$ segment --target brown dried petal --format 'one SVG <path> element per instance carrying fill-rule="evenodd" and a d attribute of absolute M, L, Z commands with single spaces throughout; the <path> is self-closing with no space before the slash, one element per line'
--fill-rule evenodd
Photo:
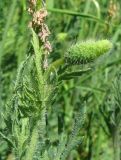
<path fill-rule="evenodd" d="M 48 40 L 44 45 L 45 49 L 49 52 L 52 52 L 52 48 L 50 42 Z"/>
<path fill-rule="evenodd" d="M 46 42 L 47 37 L 49 36 L 50 32 L 46 25 L 44 24 L 42 24 L 42 27 L 40 33 L 38 34 L 40 38 L 41 37 L 42 42 Z"/>

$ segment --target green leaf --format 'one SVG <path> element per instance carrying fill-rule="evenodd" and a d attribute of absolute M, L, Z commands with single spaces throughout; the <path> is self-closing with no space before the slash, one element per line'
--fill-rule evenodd
<path fill-rule="evenodd" d="M 57 13 L 70 15 L 73 16 L 77 16 L 89 19 L 90 20 L 97 21 L 102 24 L 104 25 L 107 23 L 105 22 L 104 21 L 100 19 L 95 16 L 87 14 L 85 14 L 73 11 L 61 9 L 55 8 L 50 8 L 52 7 L 48 8 L 47 9 L 47 10 L 53 13 Z"/>
<path fill-rule="evenodd" d="M 32 39 L 32 43 L 35 53 L 35 54 L 39 52 L 39 40 L 37 35 L 33 29 L 31 29 L 33 37 Z"/>
<path fill-rule="evenodd" d="M 91 68 L 89 68 L 87 69 L 78 71 L 70 72 L 72 73 L 67 72 L 63 74 L 60 76 L 59 77 L 59 81 L 64 80 L 68 80 L 73 79 L 73 78 L 82 76 L 82 75 L 91 71 Z"/>

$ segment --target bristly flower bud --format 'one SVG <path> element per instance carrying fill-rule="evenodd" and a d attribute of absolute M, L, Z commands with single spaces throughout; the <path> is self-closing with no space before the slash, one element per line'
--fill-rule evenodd
<path fill-rule="evenodd" d="M 107 52 L 112 48 L 112 44 L 109 40 L 105 40 L 91 41 L 90 39 L 90 41 L 79 43 L 78 43 L 74 45 L 69 49 L 65 55 L 65 59 L 66 63 L 74 65 L 72 64 L 85 64 L 92 61 L 101 55 L 102 55 Z"/>

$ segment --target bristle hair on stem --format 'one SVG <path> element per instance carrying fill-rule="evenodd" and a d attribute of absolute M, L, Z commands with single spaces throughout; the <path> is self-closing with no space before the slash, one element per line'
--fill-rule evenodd
<path fill-rule="evenodd" d="M 96 40 L 89 40 L 84 42 L 80 42 L 70 47 L 70 48 L 66 53 L 64 57 L 66 63 L 73 65 L 78 64 L 76 65 L 81 64 L 85 64 L 93 61 L 98 57 L 108 52 L 109 52 L 112 47 L 112 43 L 108 40 L 107 39 L 103 40 L 94 41 Z"/>

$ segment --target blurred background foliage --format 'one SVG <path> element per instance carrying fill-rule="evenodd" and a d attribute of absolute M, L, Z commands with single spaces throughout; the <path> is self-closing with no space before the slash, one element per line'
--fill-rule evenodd
<path fill-rule="evenodd" d="M 86 106 L 87 114 L 85 125 L 80 134 L 84 137 L 83 143 L 74 151 L 71 154 L 68 158 L 68 160 L 102 160 L 100 159 L 109 160 L 113 160 L 115 155 L 114 142 L 117 135 L 117 126 L 120 126 L 120 121 L 121 117 L 116 107 L 117 102 L 120 107 L 121 105 L 121 83 L 120 79 L 121 69 L 121 16 L 120 12 L 121 8 L 121 0 L 47 0 L 47 7 L 49 15 L 48 16 L 47 23 L 51 32 L 50 38 L 53 50 L 48 60 L 51 62 L 61 57 L 66 52 L 69 47 L 79 41 L 84 41 L 90 39 L 96 39 L 96 40 L 105 38 L 110 40 L 113 44 L 113 49 L 106 56 L 102 57 L 95 62 L 93 72 L 84 75 L 80 78 L 73 79 L 69 81 L 63 81 L 56 98 L 56 102 L 54 103 L 49 111 L 49 121 L 52 132 L 58 129 L 60 134 L 64 128 L 68 134 L 71 129 L 73 118 L 76 112 L 84 105 Z M 5 0 L 0 2 L 0 123 L 0 130 L 4 130 L 4 124 L 2 112 L 6 109 L 6 105 L 11 98 L 12 90 L 14 86 L 17 69 L 20 64 L 29 52 L 30 37 L 28 29 L 28 23 L 29 17 L 27 13 L 27 4 L 26 0 Z M 0 139 L 0 160 L 6 159 L 6 155 L 9 155 L 9 148 L 6 153 L 7 144 Z M 54 140 L 57 134 L 50 134 Z M 116 147 L 121 148 L 120 142 Z M 83 64 L 79 67 L 84 68 Z M 48 131 L 50 131 L 48 127 Z"/>

